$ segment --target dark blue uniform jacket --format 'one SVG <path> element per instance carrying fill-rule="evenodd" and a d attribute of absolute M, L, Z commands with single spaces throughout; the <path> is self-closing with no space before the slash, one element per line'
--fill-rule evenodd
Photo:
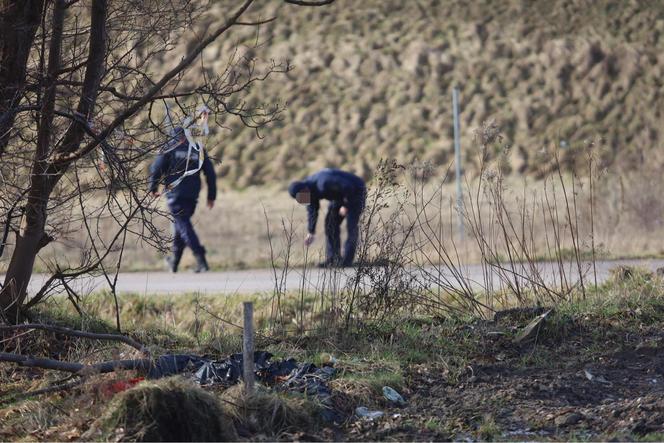
<path fill-rule="evenodd" d="M 349 208 L 361 208 L 364 204 L 366 189 L 364 181 L 359 177 L 351 173 L 335 169 L 328 168 L 320 171 L 299 182 L 289 190 L 293 198 L 304 187 L 308 188 L 311 194 L 311 201 L 307 208 L 308 214 L 308 231 L 313 234 L 315 231 L 321 199 L 326 199 L 331 201 L 339 206 L 345 206 Z"/>
<path fill-rule="evenodd" d="M 200 171 L 186 177 L 176 186 L 172 189 L 168 187 L 184 174 L 187 160 L 188 142 L 185 141 L 172 150 L 157 156 L 150 169 L 149 192 L 157 192 L 159 184 L 167 185 L 167 198 L 169 205 L 187 202 L 195 202 L 198 198 L 201 188 Z M 213 166 L 206 152 L 201 169 L 206 176 L 207 190 L 207 200 L 216 200 L 216 178 Z M 194 170 L 198 168 L 199 158 L 199 152 L 192 149 L 187 170 Z"/>

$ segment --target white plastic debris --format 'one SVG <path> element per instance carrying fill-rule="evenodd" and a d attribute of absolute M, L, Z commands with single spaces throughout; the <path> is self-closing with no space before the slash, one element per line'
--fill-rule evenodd
<path fill-rule="evenodd" d="M 588 380 L 592 382 L 596 382 L 606 384 L 612 384 L 607 379 L 602 376 L 596 376 L 589 371 L 588 369 L 584 369 L 584 372 L 585 376 Z"/>
<path fill-rule="evenodd" d="M 375 410 L 374 411 L 370 410 L 366 407 L 362 406 L 356 408 L 355 413 L 358 417 L 363 418 L 367 420 L 373 420 L 381 417 L 385 414 L 384 413 L 383 411 Z"/>

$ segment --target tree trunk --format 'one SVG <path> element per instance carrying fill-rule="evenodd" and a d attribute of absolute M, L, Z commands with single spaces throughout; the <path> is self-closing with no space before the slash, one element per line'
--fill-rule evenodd
<path fill-rule="evenodd" d="M 49 162 L 54 104 L 56 91 L 55 87 L 56 75 L 60 67 L 60 55 L 65 4 L 64 0 L 57 0 L 54 7 L 53 20 L 53 29 L 49 54 L 49 63 L 39 125 L 37 149 L 33 163 L 29 193 L 16 244 L 5 279 L 5 283 L 0 294 L 0 307 L 4 312 L 6 321 L 14 323 L 21 319 L 21 308 L 27 295 L 27 287 L 31 278 L 34 264 L 37 254 L 51 239 L 44 231 L 46 225 L 48 201 L 53 190 L 71 162 L 55 165 Z M 93 0 L 91 7 L 90 39 L 86 72 L 77 111 L 81 115 L 88 117 L 93 113 L 100 82 L 103 75 L 107 40 L 106 20 L 108 12 L 108 0 Z M 79 123 L 73 123 L 65 134 L 59 149 L 64 152 L 74 151 L 80 144 L 85 134 Z"/>
<path fill-rule="evenodd" d="M 44 5 L 44 0 L 0 0 L 0 159 L 4 152 L 10 137 L 15 115 L 16 108 L 20 103 L 25 85 L 27 60 L 32 46 L 36 31 L 41 21 Z"/>
<path fill-rule="evenodd" d="M 34 263 L 38 251 L 42 236 L 35 233 L 30 233 L 25 235 L 19 234 L 17 236 L 16 247 L 12 256 L 9 267 L 6 274 L 3 288 L 0 294 L 0 306 L 4 313 L 5 320 L 9 323 L 14 324 L 21 320 L 21 315 L 20 308 L 27 292 L 27 286 L 31 278 Z"/>
<path fill-rule="evenodd" d="M 37 148 L 33 162 L 30 190 L 15 249 L 6 275 L 3 289 L 0 293 L 0 304 L 8 322 L 14 323 L 20 320 L 20 309 L 27 293 L 27 287 L 30 280 L 37 253 L 48 241 L 44 230 L 46 222 L 48 199 L 53 188 L 47 175 L 49 149 L 51 144 L 56 93 L 57 73 L 61 65 L 61 55 L 63 28 L 66 4 L 64 0 L 56 0 L 53 10 L 52 27 L 47 73 L 45 79 L 45 92 L 43 96 L 39 122 Z"/>

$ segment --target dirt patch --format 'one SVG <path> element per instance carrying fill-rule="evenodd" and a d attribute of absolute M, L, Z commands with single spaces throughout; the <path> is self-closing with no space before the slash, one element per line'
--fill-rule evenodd
<path fill-rule="evenodd" d="M 372 422 L 357 423 L 350 427 L 350 439 L 410 439 L 417 440 L 440 439 L 523 439 L 634 438 L 664 431 L 664 350 L 661 346 L 661 336 L 655 327 L 632 335 L 621 330 L 604 330 L 602 335 L 615 339 L 599 343 L 587 332 L 597 324 L 570 328 L 564 337 L 543 337 L 540 343 L 526 347 L 513 346 L 508 335 L 486 335 L 487 327 L 479 329 L 478 338 L 483 341 L 480 352 L 471 358 L 462 374 L 455 380 L 450 379 L 448 365 L 411 365 L 404 370 L 407 381 L 408 405 L 403 409 L 389 408 L 384 419 Z M 614 338 L 624 332 L 619 341 Z"/>

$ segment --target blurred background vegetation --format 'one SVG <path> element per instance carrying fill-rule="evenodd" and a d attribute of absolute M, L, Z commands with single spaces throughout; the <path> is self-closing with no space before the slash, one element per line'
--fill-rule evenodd
<path fill-rule="evenodd" d="M 208 147 L 223 160 L 221 171 L 223 185 L 234 188 L 285 182 L 325 166 L 343 167 L 370 178 L 380 158 L 393 158 L 400 162 L 427 161 L 446 169 L 453 159 L 451 99 L 452 86 L 458 85 L 461 93 L 461 126 L 465 169 L 471 173 L 478 167 L 471 132 L 489 118 L 496 120 L 512 150 L 504 172 L 540 177 L 555 167 L 542 153 L 544 147 L 559 146 L 563 164 L 570 170 L 583 157 L 576 153 L 586 140 L 601 137 L 604 142 L 599 168 L 613 167 L 620 171 L 638 169 L 653 161 L 661 167 L 664 155 L 651 156 L 662 149 L 662 89 L 664 61 L 664 1 L 606 0 L 487 0 L 478 2 L 431 0 L 340 0 L 326 8 L 287 8 L 273 2 L 263 17 L 278 16 L 277 20 L 241 38 L 224 39 L 206 53 L 208 62 L 201 72 L 221 72 L 239 42 L 239 52 L 262 61 L 291 59 L 293 71 L 256 85 L 245 98 L 249 104 L 280 103 L 288 105 L 281 122 L 261 132 L 262 140 L 236 120 L 219 118 Z M 205 28 L 224 10 L 222 1 L 210 11 Z"/>

